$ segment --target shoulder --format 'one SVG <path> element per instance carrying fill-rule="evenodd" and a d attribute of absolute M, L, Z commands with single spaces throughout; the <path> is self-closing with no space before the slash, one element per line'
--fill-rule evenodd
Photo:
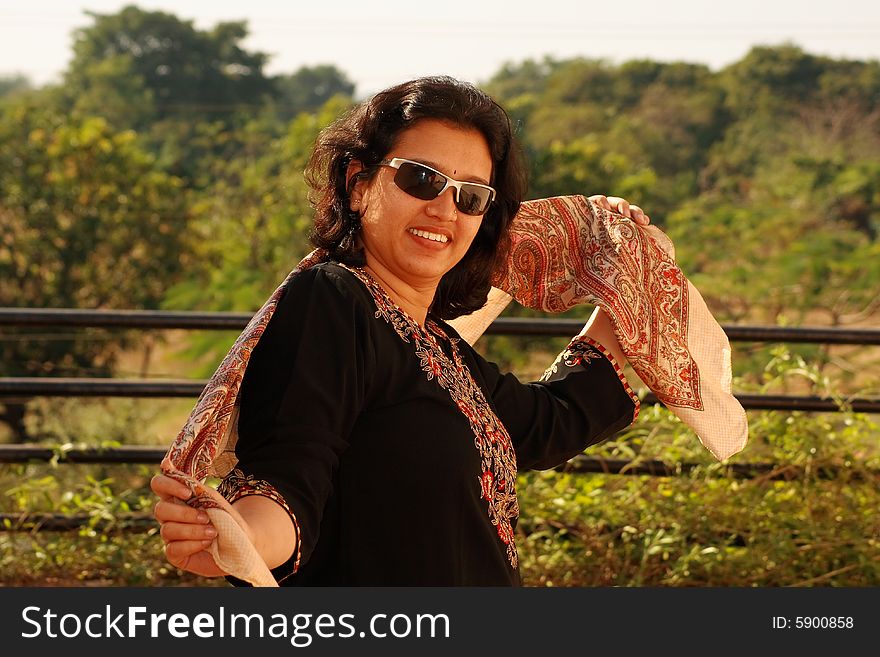
<path fill-rule="evenodd" d="M 337 289 L 344 293 L 356 292 L 362 286 L 355 275 L 347 267 L 335 262 L 330 261 L 317 264 L 294 275 L 288 283 L 287 291 L 309 288 L 318 289 Z"/>
<path fill-rule="evenodd" d="M 350 271 L 334 263 L 321 263 L 292 275 L 284 284 L 275 306 L 255 349 L 254 355 L 272 353 L 270 361 L 277 359 L 279 365 L 295 358 L 302 358 L 306 352 L 312 352 L 309 356 L 337 354 L 345 347 L 365 348 L 374 340 L 373 326 L 375 306 L 360 282 Z"/>
<path fill-rule="evenodd" d="M 461 337 L 459 333 L 455 330 L 451 324 L 431 313 L 429 317 L 445 334 L 449 338 L 459 344 L 467 344 Z"/>
<path fill-rule="evenodd" d="M 445 334 L 448 339 L 453 342 L 472 373 L 476 370 L 482 372 L 487 369 L 497 369 L 496 365 L 488 361 L 469 343 L 465 340 L 451 324 L 432 315 L 432 319 L 436 324 Z"/>
<path fill-rule="evenodd" d="M 278 311 L 317 304 L 333 306 L 338 305 L 361 307 L 369 309 L 371 304 L 371 297 L 363 284 L 349 269 L 335 262 L 324 262 L 296 274 L 288 282 L 278 305 Z"/>
<path fill-rule="evenodd" d="M 458 332 L 452 325 L 432 314 L 431 318 L 447 337 L 455 343 L 461 352 L 472 354 L 478 358 L 481 358 L 479 354 Z"/>

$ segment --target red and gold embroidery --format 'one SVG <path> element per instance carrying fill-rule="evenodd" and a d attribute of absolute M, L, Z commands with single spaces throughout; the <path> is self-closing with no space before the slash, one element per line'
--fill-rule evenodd
<path fill-rule="evenodd" d="M 569 344 L 557 357 L 553 364 L 545 371 L 540 380 L 548 381 L 552 375 L 557 374 L 560 362 L 569 367 L 574 367 L 578 365 L 586 366 L 594 360 L 607 359 L 613 366 L 617 375 L 629 397 L 633 401 L 635 408 L 632 421 L 635 422 L 640 412 L 640 400 L 631 387 L 621 367 L 611 353 L 600 343 L 589 336 L 583 335 L 574 338 Z"/>
<path fill-rule="evenodd" d="M 571 341 L 541 377 L 540 381 L 548 381 L 550 377 L 558 372 L 558 367 L 560 363 L 564 363 L 567 367 L 574 367 L 579 364 L 585 365 L 594 360 L 604 359 L 605 357 L 593 344 L 580 338 L 586 336 L 580 336 Z"/>
<path fill-rule="evenodd" d="M 289 515 L 295 527 L 297 542 L 293 570 L 287 575 L 282 580 L 298 571 L 300 564 L 301 555 L 300 526 L 294 513 L 281 493 L 267 481 L 258 479 L 251 475 L 246 475 L 242 470 L 235 468 L 229 472 L 217 487 L 217 491 L 231 504 L 244 497 L 252 495 L 257 495 L 269 498 L 281 506 Z"/>
<path fill-rule="evenodd" d="M 506 550 L 508 561 L 515 568 L 518 563 L 513 531 L 513 525 L 519 513 L 515 487 L 517 472 L 515 452 L 507 430 L 495 414 L 481 389 L 476 383 L 461 358 L 455 340 L 446 335 L 439 325 L 429 318 L 424 328 L 391 300 L 383 289 L 364 270 L 346 267 L 365 285 L 372 295 L 377 308 L 375 316 L 388 322 L 404 342 L 413 344 L 422 369 L 430 380 L 435 380 L 447 391 L 458 408 L 467 419 L 475 437 L 474 441 L 481 460 L 481 474 L 475 482 L 481 492 L 481 497 L 487 501 L 489 518 Z M 435 335 L 451 344 L 451 357 L 442 349 Z"/>

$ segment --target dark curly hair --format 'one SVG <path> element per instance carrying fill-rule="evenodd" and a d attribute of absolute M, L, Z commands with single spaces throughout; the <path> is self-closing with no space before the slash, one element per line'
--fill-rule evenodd
<path fill-rule="evenodd" d="M 360 222 L 359 215 L 349 209 L 350 184 L 346 181 L 348 164 L 355 159 L 366 167 L 357 175 L 366 179 L 375 174 L 378 162 L 385 158 L 401 133 L 421 119 L 443 120 L 462 127 L 476 129 L 484 136 L 489 146 L 493 167 L 490 183 L 496 190 L 496 197 L 483 217 L 480 228 L 470 248 L 460 262 L 442 278 L 430 309 L 431 313 L 445 321 L 474 311 L 485 305 L 496 263 L 505 261 L 509 248 L 509 227 L 526 192 L 526 176 L 522 155 L 512 133 L 511 123 L 507 113 L 484 92 L 470 84 L 448 77 L 442 76 L 415 79 L 381 91 L 320 132 L 306 169 L 306 180 L 312 189 L 311 200 L 316 212 L 311 240 L 316 247 L 326 249 L 333 260 L 352 266 L 364 266 L 365 256 L 357 238 Z"/>

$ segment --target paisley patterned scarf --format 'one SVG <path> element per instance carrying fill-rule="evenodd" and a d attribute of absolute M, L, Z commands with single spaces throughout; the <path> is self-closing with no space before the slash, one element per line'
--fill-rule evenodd
<path fill-rule="evenodd" d="M 745 412 L 731 392 L 730 343 L 697 291 L 675 265 L 673 243 L 655 226 L 641 227 L 628 218 L 595 205 L 583 196 L 567 196 L 524 202 L 512 225 L 512 247 L 506 266 L 495 272 L 488 304 L 479 311 L 451 322 L 467 342 L 474 343 L 513 298 L 528 308 L 557 313 L 582 303 L 602 307 L 610 318 L 621 347 L 636 374 L 672 412 L 695 431 L 703 445 L 720 461 L 745 447 L 748 431 Z M 223 570 L 258 587 L 278 585 L 240 526 L 221 508 L 219 493 L 204 481 L 210 476 L 223 477 L 234 467 L 238 393 L 251 352 L 261 337 L 290 278 L 328 257 L 318 249 L 301 261 L 249 322 L 206 385 L 194 408 L 162 462 L 162 472 L 187 484 L 195 493 L 187 503 L 205 510 L 219 534 L 208 550 Z"/>

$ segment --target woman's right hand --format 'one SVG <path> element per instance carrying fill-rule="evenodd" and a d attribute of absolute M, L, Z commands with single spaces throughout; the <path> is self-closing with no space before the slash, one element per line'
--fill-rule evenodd
<path fill-rule="evenodd" d="M 630 203 L 624 198 L 612 196 L 607 198 L 605 195 L 597 194 L 589 197 L 590 200 L 607 210 L 616 212 L 634 220 L 638 225 L 647 226 L 650 222 L 650 217 L 638 206 Z"/>
<path fill-rule="evenodd" d="M 151 481 L 151 489 L 161 500 L 154 506 L 154 517 L 160 522 L 160 535 L 165 544 L 165 555 L 170 564 L 183 570 L 207 577 L 220 577 L 228 574 L 218 567 L 212 556 L 207 550 L 216 535 L 216 531 L 204 511 L 191 507 L 184 502 L 193 495 L 189 488 L 175 479 L 158 473 Z"/>

